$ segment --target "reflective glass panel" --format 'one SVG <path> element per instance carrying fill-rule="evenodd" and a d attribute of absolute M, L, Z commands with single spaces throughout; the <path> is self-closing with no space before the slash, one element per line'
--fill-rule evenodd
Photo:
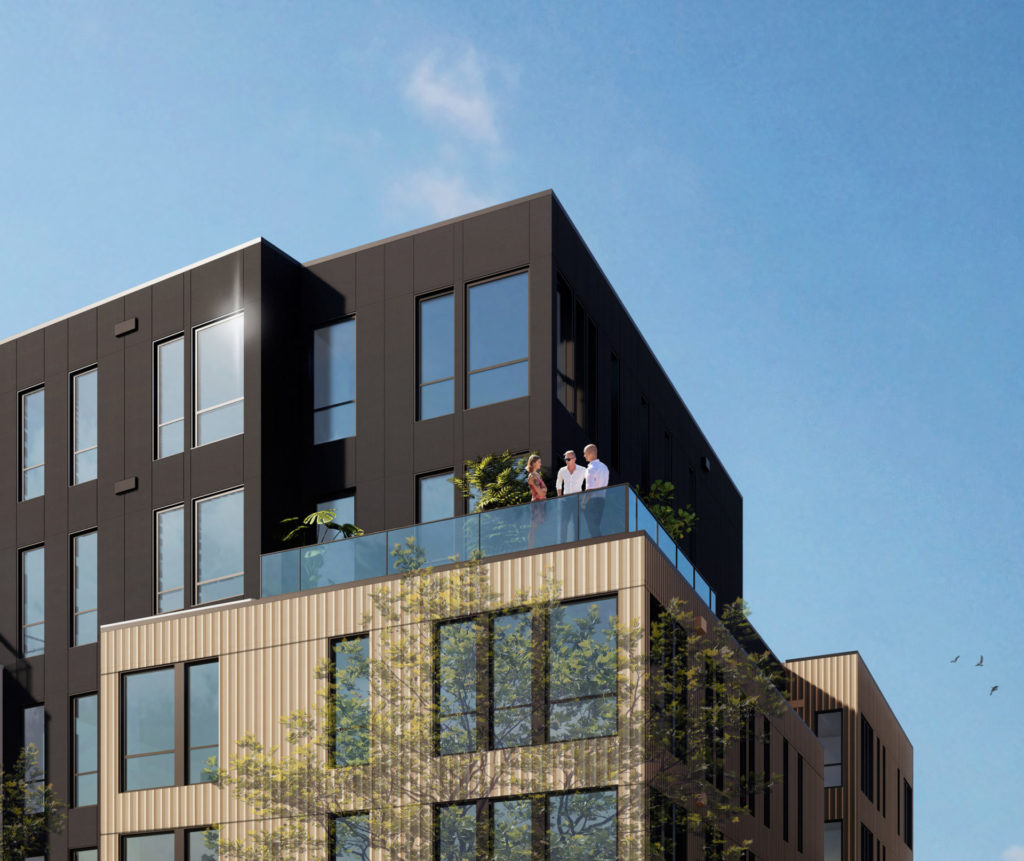
<path fill-rule="evenodd" d="M 618 858 L 617 845 L 617 793 L 612 791 L 556 794 L 549 797 L 549 861 L 614 861 Z"/>
<path fill-rule="evenodd" d="M 131 790 L 174 785 L 174 729 L 175 709 L 173 668 L 162 669 L 128 674 L 123 677 L 123 740 L 125 760 L 125 790 Z"/>
<path fill-rule="evenodd" d="M 470 372 L 516 360 L 526 359 L 528 355 L 528 274 L 524 272 L 468 288 L 468 368 Z"/>
<path fill-rule="evenodd" d="M 466 804 L 464 805 L 448 805 L 437 809 L 438 821 L 438 861 L 471 861 L 476 858 L 476 804 Z"/>
<path fill-rule="evenodd" d="M 817 736 L 824 750 L 825 782 L 826 787 L 842 786 L 842 711 L 821 712 L 817 713 Z"/>
<path fill-rule="evenodd" d="M 317 506 L 317 511 L 323 511 L 330 510 L 334 511 L 334 518 L 333 522 L 339 525 L 350 524 L 355 524 L 355 495 L 351 494 L 335 499 L 322 502 Z M 321 542 L 338 540 L 345 537 L 340 531 L 321 526 L 318 531 L 317 541 Z"/>
<path fill-rule="evenodd" d="M 337 641 L 334 645 L 334 679 L 333 692 L 335 743 L 335 764 L 341 766 L 355 765 L 368 762 L 369 756 L 369 638 L 364 636 Z"/>
<path fill-rule="evenodd" d="M 98 849 L 81 849 L 79 850 L 75 850 L 72 855 L 73 861 L 98 861 Z"/>
<path fill-rule="evenodd" d="M 355 435 L 355 413 L 356 319 L 350 319 L 315 330 L 313 350 L 314 368 L 314 443 L 320 443 Z"/>
<path fill-rule="evenodd" d="M 420 394 L 418 419 L 427 419 L 453 412 L 454 337 L 453 294 L 447 294 L 423 300 L 419 304 L 419 378 Z"/>
<path fill-rule="evenodd" d="M 824 852 L 823 857 L 824 861 L 842 861 L 842 821 L 831 821 L 824 824 Z"/>
<path fill-rule="evenodd" d="M 437 687 L 439 694 L 439 751 L 442 755 L 476 750 L 477 697 L 476 699 L 478 631 L 476 623 L 472 621 L 444 623 L 438 627 L 438 674 Z"/>
<path fill-rule="evenodd" d="M 420 386 L 418 408 L 420 421 L 452 413 L 454 401 L 454 381 L 450 379 Z"/>
<path fill-rule="evenodd" d="M 240 490 L 197 502 L 196 520 L 197 550 L 197 604 L 241 595 L 243 591 L 244 554 L 243 531 L 243 516 L 244 492 Z"/>
<path fill-rule="evenodd" d="M 76 484 L 95 479 L 97 475 L 97 427 L 98 417 L 97 370 L 93 369 L 76 375 L 73 379 L 74 416 L 73 437 L 74 452 L 73 481 Z"/>
<path fill-rule="evenodd" d="M 75 605 L 74 632 L 74 646 L 97 642 L 98 633 L 97 614 L 98 599 L 97 594 L 97 546 L 98 534 L 93 532 L 73 537 Z"/>
<path fill-rule="evenodd" d="M 162 833 L 124 837 L 124 852 L 123 861 L 174 861 L 174 833 Z"/>
<path fill-rule="evenodd" d="M 156 530 L 157 535 L 157 613 L 183 609 L 184 605 L 184 572 L 185 568 L 184 547 L 184 511 L 183 507 L 157 512 Z"/>
<path fill-rule="evenodd" d="M 98 796 L 98 698 L 95 694 L 74 698 L 74 805 L 79 806 L 96 804 Z"/>
<path fill-rule="evenodd" d="M 614 734 L 617 728 L 617 684 L 618 662 L 616 635 L 612 619 L 616 616 L 616 597 L 564 604 L 551 609 L 549 628 L 549 738 L 554 741 Z"/>
<path fill-rule="evenodd" d="M 454 487 L 450 480 L 454 472 L 448 472 L 427 476 L 418 477 L 418 519 L 420 523 L 454 517 L 454 500 L 455 496 Z"/>
<path fill-rule="evenodd" d="M 370 861 L 370 826 L 368 813 L 337 817 L 333 824 L 333 850 L 332 861 Z"/>
<path fill-rule="evenodd" d="M 218 861 L 219 853 L 214 849 L 209 848 L 207 840 L 208 836 L 212 840 L 218 840 L 219 832 L 214 829 L 205 829 L 207 830 L 189 831 L 187 837 L 187 854 L 186 861 Z"/>
<path fill-rule="evenodd" d="M 244 394 L 243 357 L 244 317 L 239 314 L 196 330 L 196 375 L 197 445 L 202 445 L 243 432 L 243 418 L 244 408 L 241 400 Z"/>
<path fill-rule="evenodd" d="M 493 843 L 492 858 L 504 861 L 532 861 L 532 802 L 528 799 L 513 799 L 494 802 L 492 806 Z"/>
<path fill-rule="evenodd" d="M 528 362 L 524 360 L 517 363 L 488 369 L 470 374 L 468 384 L 468 407 L 472 408 L 529 395 L 528 370 Z"/>
<path fill-rule="evenodd" d="M 492 623 L 492 665 L 491 669 L 492 733 L 492 746 L 497 749 L 530 744 L 532 736 L 533 629 L 531 613 L 526 612 L 498 616 Z"/>
<path fill-rule="evenodd" d="M 184 378 L 184 337 L 179 337 L 157 345 L 157 425 L 158 429 L 157 450 L 157 457 L 161 458 L 184 451 L 184 407 L 185 401 Z"/>
<path fill-rule="evenodd" d="M 28 499 L 43 495 L 44 488 L 44 389 L 38 390 L 22 395 L 22 466 L 23 474 L 22 499 Z"/>
<path fill-rule="evenodd" d="M 22 597 L 23 653 L 26 657 L 43 653 L 45 645 L 44 625 L 45 583 L 45 552 L 43 546 L 22 552 Z"/>
<path fill-rule="evenodd" d="M 209 781 L 213 778 L 207 769 L 216 767 L 218 752 L 219 718 L 219 667 L 217 662 L 207 662 L 187 666 L 188 721 L 187 725 L 188 745 L 187 782 L 191 784 Z"/>

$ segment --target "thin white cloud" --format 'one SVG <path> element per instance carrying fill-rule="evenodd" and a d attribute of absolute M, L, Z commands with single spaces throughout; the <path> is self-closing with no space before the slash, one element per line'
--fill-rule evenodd
<path fill-rule="evenodd" d="M 1024 861 L 1024 846 L 1012 846 L 1003 851 L 1002 857 L 1002 861 Z"/>
<path fill-rule="evenodd" d="M 440 171 L 435 170 L 414 173 L 394 186 L 394 196 L 404 205 L 420 210 L 425 210 L 438 220 L 453 217 L 485 207 L 489 203 L 486 199 L 468 189 L 464 178 L 457 174 L 446 174 Z"/>
<path fill-rule="evenodd" d="M 472 140 L 495 146 L 501 143 L 495 120 L 495 106 L 486 86 L 485 73 L 473 48 L 468 48 L 460 53 L 457 60 L 451 61 L 437 52 L 430 53 L 417 65 L 406 87 L 406 95 L 422 114 L 433 121 L 450 125 Z"/>

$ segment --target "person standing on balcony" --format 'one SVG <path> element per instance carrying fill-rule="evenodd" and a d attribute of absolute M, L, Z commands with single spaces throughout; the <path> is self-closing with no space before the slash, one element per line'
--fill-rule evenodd
<path fill-rule="evenodd" d="M 577 466 L 574 450 L 567 450 L 563 456 L 566 465 L 560 468 L 556 480 L 556 492 L 558 496 L 577 494 L 582 491 L 587 470 Z M 557 506 L 561 518 L 560 541 L 572 541 L 577 539 L 577 525 L 578 503 Z"/>
<path fill-rule="evenodd" d="M 607 467 L 599 460 L 597 446 L 592 443 L 585 445 L 584 456 L 588 463 L 585 476 L 586 482 L 587 497 L 582 500 L 582 504 L 589 534 L 581 537 L 597 537 L 601 535 L 601 521 L 605 505 L 604 493 L 589 494 L 593 491 L 598 491 L 607 487 L 609 480 L 609 472 Z"/>
<path fill-rule="evenodd" d="M 530 456 L 527 464 L 528 482 L 531 494 L 531 523 L 528 546 L 534 547 L 536 533 L 544 519 L 544 507 L 541 503 L 546 499 L 547 493 L 546 483 L 541 475 L 542 461 L 540 455 L 535 454 Z"/>

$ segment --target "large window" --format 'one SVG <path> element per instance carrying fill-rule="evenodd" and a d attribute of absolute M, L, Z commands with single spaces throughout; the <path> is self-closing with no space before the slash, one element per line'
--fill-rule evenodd
<path fill-rule="evenodd" d="M 45 552 L 43 547 L 37 547 L 21 552 L 22 610 L 22 654 L 26 657 L 43 654 L 45 646 Z"/>
<path fill-rule="evenodd" d="M 97 568 L 98 564 L 97 551 L 98 535 L 95 531 L 72 537 L 74 593 L 73 646 L 98 642 L 98 581 Z"/>
<path fill-rule="evenodd" d="M 437 688 L 438 692 L 438 750 L 445 754 L 609 735 L 617 731 L 617 645 L 613 621 L 616 613 L 616 597 L 560 604 L 547 614 L 527 611 L 500 615 L 494 618 L 447 622 L 438 626 Z M 535 724 L 532 716 L 539 708 L 547 719 Z"/>
<path fill-rule="evenodd" d="M 514 861 L 529 861 L 546 847 L 545 857 L 551 861 L 613 861 L 618 857 L 617 794 L 615 790 L 598 790 L 444 805 L 435 809 L 435 857 L 441 861 L 462 861 L 484 857 Z"/>
<path fill-rule="evenodd" d="M 354 813 L 336 817 L 332 823 L 330 840 L 331 850 L 330 861 L 370 861 L 370 830 L 369 815 L 365 813 Z"/>
<path fill-rule="evenodd" d="M 74 697 L 73 704 L 74 736 L 73 757 L 74 778 L 73 801 L 75 806 L 92 805 L 98 801 L 98 698 L 96 694 Z"/>
<path fill-rule="evenodd" d="M 187 765 L 186 782 L 190 784 L 212 781 L 212 770 L 216 769 L 218 760 L 219 674 L 218 663 L 214 661 L 186 665 L 187 739 Z"/>
<path fill-rule="evenodd" d="M 123 726 L 122 730 L 124 763 L 123 786 L 126 791 L 174 785 L 175 779 L 175 671 L 172 667 L 123 675 Z"/>
<path fill-rule="evenodd" d="M 184 551 L 184 507 L 177 507 L 156 512 L 157 613 L 162 613 L 182 609 L 184 605 L 185 556 Z"/>
<path fill-rule="evenodd" d="M 528 355 L 530 322 L 528 312 L 528 273 L 522 273 L 471 286 L 467 289 L 468 319 L 468 361 L 467 406 L 471 408 L 525 396 L 529 394 Z"/>
<path fill-rule="evenodd" d="M 156 348 L 156 416 L 157 434 L 156 445 L 157 457 L 161 458 L 182 452 L 185 444 L 184 404 L 185 400 L 184 377 L 184 337 L 180 336 L 158 344 Z"/>
<path fill-rule="evenodd" d="M 199 446 L 242 433 L 244 414 L 244 385 L 243 356 L 244 318 L 242 314 L 236 315 L 198 329 L 195 338 L 196 369 L 195 373 L 196 445 Z"/>
<path fill-rule="evenodd" d="M 827 821 L 824 826 L 824 848 L 823 861 L 843 861 L 842 856 L 842 846 L 843 824 L 842 820 Z"/>
<path fill-rule="evenodd" d="M 451 482 L 454 473 L 450 470 L 442 473 L 424 476 L 420 476 L 417 480 L 417 521 L 421 523 L 455 517 L 455 495 L 454 486 Z"/>
<path fill-rule="evenodd" d="M 354 318 L 318 329 L 314 333 L 313 359 L 314 363 L 314 444 L 355 436 L 356 431 L 355 399 L 356 395 L 356 322 Z"/>
<path fill-rule="evenodd" d="M 331 691 L 333 711 L 335 748 L 334 753 L 334 765 L 345 766 L 367 763 L 369 758 L 369 640 L 366 636 L 338 640 L 333 643 L 334 676 Z"/>
<path fill-rule="evenodd" d="M 418 332 L 419 342 L 417 419 L 422 420 L 452 413 L 454 406 L 454 304 L 452 293 L 420 300 L 418 307 Z"/>
<path fill-rule="evenodd" d="M 72 469 L 73 485 L 96 479 L 97 475 L 98 435 L 98 396 L 97 385 L 98 371 L 93 369 L 75 374 L 72 378 L 73 416 L 72 438 L 73 440 Z"/>
<path fill-rule="evenodd" d="M 40 388 L 21 395 L 21 499 L 26 500 L 43 495 L 44 491 L 44 390 Z"/>
<path fill-rule="evenodd" d="M 210 766 L 218 761 L 219 703 L 219 668 L 216 660 L 129 673 L 122 675 L 122 754 L 124 763 L 122 780 L 124 791 L 170 786 L 183 778 L 186 783 L 200 783 L 211 779 Z M 176 744 L 176 721 L 183 721 L 185 728 L 184 750 Z"/>
<path fill-rule="evenodd" d="M 842 734 L 843 714 L 841 710 L 818 712 L 816 716 L 816 732 L 824 750 L 824 787 L 837 787 L 842 785 Z"/>
<path fill-rule="evenodd" d="M 200 604 L 241 595 L 243 591 L 244 557 L 243 524 L 244 492 L 240 489 L 197 501 L 196 506 L 196 578 L 195 603 Z"/>

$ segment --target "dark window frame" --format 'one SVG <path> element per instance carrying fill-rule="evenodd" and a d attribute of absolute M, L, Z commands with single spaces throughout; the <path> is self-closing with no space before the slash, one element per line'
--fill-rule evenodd
<path fill-rule="evenodd" d="M 181 453 L 189 446 L 190 440 L 186 431 L 185 420 L 189 398 L 189 393 L 185 382 L 187 377 L 186 368 L 185 332 L 181 332 L 153 343 L 153 384 L 154 398 L 153 413 L 154 425 L 153 456 L 155 461 Z M 161 413 L 162 386 L 161 381 L 161 370 L 164 366 L 161 352 L 162 348 L 178 342 L 181 346 L 181 366 L 174 370 L 181 375 L 182 402 L 179 416 L 169 419 L 164 418 Z M 181 436 L 181 449 L 165 452 L 161 443 L 161 430 L 179 423 L 182 425 Z"/>
<path fill-rule="evenodd" d="M 71 573 L 71 619 L 70 642 L 72 647 L 90 644 L 98 642 L 98 612 L 99 546 L 98 527 L 69 535 L 69 566 Z M 85 609 L 79 609 L 79 570 L 77 559 L 78 540 L 90 536 L 95 536 L 96 543 L 95 556 L 95 576 L 96 606 Z M 95 614 L 97 618 L 95 639 L 79 641 L 78 624 L 79 616 Z"/>
<path fill-rule="evenodd" d="M 99 410 L 98 365 L 94 364 L 69 373 L 69 441 L 70 445 L 69 470 L 69 486 L 74 486 L 97 480 L 98 476 Z M 89 374 L 95 374 L 96 384 L 96 412 L 94 433 L 96 438 L 95 444 L 80 449 L 76 448 L 77 444 L 78 430 L 77 410 L 78 402 L 78 381 Z M 97 473 L 92 478 L 77 479 L 77 462 L 80 455 L 86 454 L 91 451 L 97 451 Z"/>
<path fill-rule="evenodd" d="M 313 327 L 312 331 L 313 343 L 309 356 L 310 366 L 310 378 L 313 388 L 313 445 L 324 445 L 344 439 L 352 439 L 356 437 L 358 422 L 358 327 L 356 314 L 350 314 Z M 318 367 L 316 357 L 316 341 L 317 333 L 323 330 L 345 325 L 350 323 L 354 326 L 352 373 L 352 389 L 353 395 L 351 399 L 328 403 L 317 406 L 316 397 L 316 383 Z M 353 417 L 353 434 L 346 436 L 318 440 L 316 434 L 316 414 L 350 405 L 356 411 Z"/>
<path fill-rule="evenodd" d="M 90 804 L 98 804 L 99 796 L 99 736 L 100 732 L 99 711 L 99 691 L 78 695 L 71 697 L 71 784 L 70 788 L 71 802 L 73 807 L 83 806 L 80 801 L 79 780 L 90 775 L 95 777 L 94 801 Z M 81 771 L 79 758 L 80 748 L 78 741 L 79 735 L 79 705 L 82 701 L 92 698 L 95 702 L 96 720 L 96 733 L 95 744 L 96 766 L 93 770 Z"/>
<path fill-rule="evenodd" d="M 192 328 L 192 430 L 191 448 L 197 448 L 244 434 L 244 411 L 246 378 L 245 367 L 245 312 L 243 308 L 205 322 Z M 201 332 L 227 323 L 236 319 L 241 319 L 242 331 L 242 351 L 240 360 L 242 395 L 205 407 L 200 406 L 201 393 L 200 386 L 200 376 L 202 368 L 202 358 L 200 352 L 200 338 Z M 200 416 L 238 404 L 243 404 L 242 427 L 233 433 L 200 443 Z"/>
<path fill-rule="evenodd" d="M 530 294 L 530 267 L 517 268 L 465 283 L 464 324 L 464 332 L 463 336 L 465 361 L 464 366 L 465 381 L 464 408 L 469 409 L 488 406 L 521 397 L 528 397 L 530 392 L 529 380 L 530 354 L 529 322 Z M 526 275 L 527 306 L 524 310 L 523 325 L 527 327 L 526 352 L 524 356 L 474 368 L 470 365 L 471 307 L 470 297 L 472 289 L 515 277 L 519 275 Z M 470 401 L 471 379 L 473 375 L 526 363 L 527 387 L 524 393 L 513 398 L 487 402 L 474 407 Z"/>
<path fill-rule="evenodd" d="M 455 408 L 455 378 L 456 374 L 455 359 L 455 299 L 453 286 L 427 294 L 416 296 L 416 377 L 417 381 L 416 396 L 416 421 L 425 421 L 453 413 Z M 422 310 L 425 303 L 449 297 L 452 301 L 451 311 L 453 340 L 450 346 L 452 371 L 451 375 L 428 380 L 423 379 L 423 348 L 424 344 Z M 422 393 L 425 388 L 450 381 L 452 385 L 452 398 L 451 407 L 448 411 L 424 418 L 422 414 Z"/>
<path fill-rule="evenodd" d="M 831 762 L 827 759 L 823 762 L 826 775 L 829 768 L 838 766 L 840 777 L 838 783 L 829 783 L 826 778 L 825 788 L 842 787 L 844 780 L 844 742 L 846 727 L 845 710 L 840 707 L 833 709 L 826 709 L 815 712 L 815 722 L 814 731 L 817 738 L 821 740 L 820 727 L 820 718 L 825 715 L 831 715 L 838 714 L 840 722 L 839 743 L 839 762 Z"/>
<path fill-rule="evenodd" d="M 20 502 L 45 496 L 45 423 L 46 407 L 45 384 L 40 384 L 18 392 L 19 404 L 19 458 L 19 491 L 18 498 Z M 43 459 L 39 463 L 26 464 L 26 400 L 36 394 L 42 395 L 42 426 L 41 430 L 42 438 L 40 445 Z M 26 496 L 26 473 L 36 469 L 41 469 L 43 477 L 43 488 L 41 492 L 30 496 Z"/>
<path fill-rule="evenodd" d="M 370 733 L 371 725 L 370 702 L 372 698 L 369 688 L 369 675 L 371 668 L 369 664 L 367 670 L 367 688 L 368 692 L 366 708 L 366 722 L 365 731 L 367 742 L 366 758 L 361 760 L 348 762 L 338 762 L 337 736 L 340 731 L 333 723 L 335 718 L 337 651 L 337 646 L 342 643 L 360 641 L 365 642 L 368 662 L 370 654 L 370 632 L 357 632 L 329 639 L 329 659 L 331 663 L 332 672 L 329 688 L 329 706 L 332 723 L 332 750 L 329 755 L 332 766 L 338 768 L 360 767 L 366 765 L 370 759 Z"/>
<path fill-rule="evenodd" d="M 45 601 L 41 621 L 26 623 L 26 608 L 27 595 L 25 563 L 27 555 L 38 551 L 42 553 L 42 565 L 41 588 L 45 597 L 46 569 L 46 556 L 45 543 L 19 549 L 19 614 L 20 654 L 24 659 L 44 655 L 46 646 L 45 629 L 46 624 Z M 30 628 L 38 628 L 42 631 L 41 648 L 29 652 L 27 648 L 26 631 Z"/>

